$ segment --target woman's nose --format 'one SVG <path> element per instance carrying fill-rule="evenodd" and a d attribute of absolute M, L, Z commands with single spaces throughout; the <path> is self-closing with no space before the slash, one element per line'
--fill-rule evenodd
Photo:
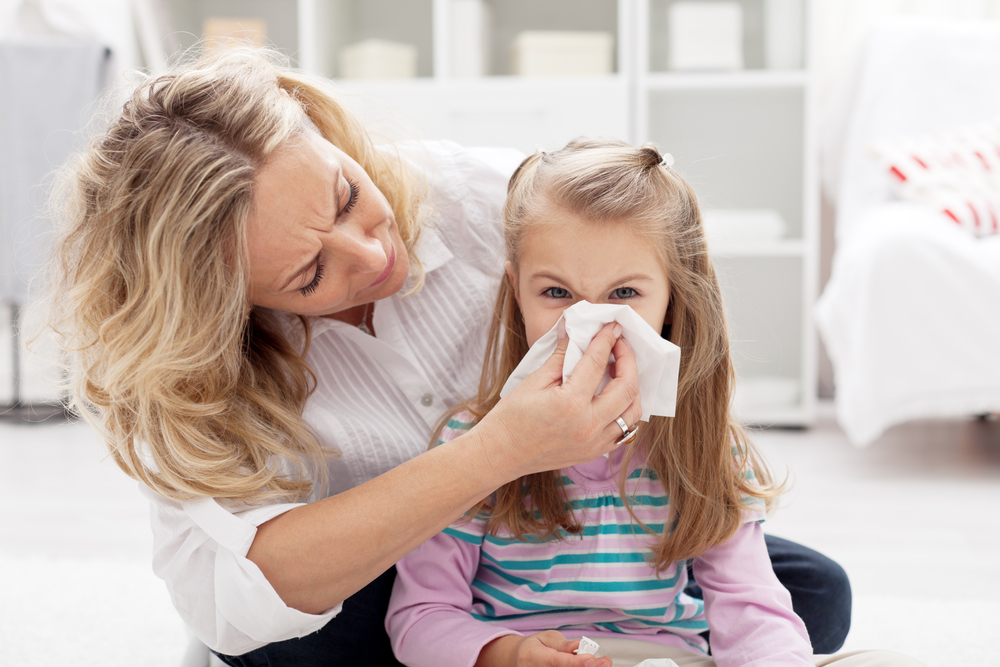
<path fill-rule="evenodd" d="M 385 249 L 378 238 L 365 234 L 359 234 L 353 238 L 350 245 L 351 261 L 359 270 L 368 271 L 377 271 L 383 268 L 388 260 Z"/>

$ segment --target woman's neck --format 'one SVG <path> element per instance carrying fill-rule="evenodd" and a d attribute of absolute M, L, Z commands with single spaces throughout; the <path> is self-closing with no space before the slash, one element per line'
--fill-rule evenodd
<path fill-rule="evenodd" d="M 325 317 L 342 321 L 353 326 L 361 326 L 363 322 L 368 330 L 374 335 L 373 319 L 374 307 L 374 303 L 368 303 L 331 314 Z"/>

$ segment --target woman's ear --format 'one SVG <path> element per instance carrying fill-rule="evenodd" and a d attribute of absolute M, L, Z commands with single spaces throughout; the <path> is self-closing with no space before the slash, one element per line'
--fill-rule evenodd
<path fill-rule="evenodd" d="M 510 261 L 506 261 L 505 267 L 507 278 L 510 282 L 514 295 L 515 301 L 520 305 L 519 285 L 517 277 L 517 273 Z"/>

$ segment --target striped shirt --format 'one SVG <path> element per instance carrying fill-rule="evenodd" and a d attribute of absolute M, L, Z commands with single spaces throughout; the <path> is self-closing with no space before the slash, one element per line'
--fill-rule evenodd
<path fill-rule="evenodd" d="M 503 623 L 506 627 L 530 629 L 540 626 L 586 631 L 602 629 L 616 633 L 645 635 L 669 632 L 679 636 L 694 649 L 705 652 L 708 646 L 700 634 L 708 629 L 702 602 L 683 593 L 688 580 L 686 562 L 675 563 L 658 576 L 649 562 L 651 549 L 662 537 L 669 510 L 669 498 L 654 471 L 630 463 L 624 493 L 631 501 L 634 520 L 623 500 L 618 483 L 623 448 L 609 456 L 562 471 L 561 482 L 568 503 L 583 532 L 573 536 L 560 529 L 560 539 L 542 540 L 530 535 L 520 542 L 504 531 L 496 536 L 485 533 L 485 516 L 451 525 L 443 533 L 480 548 L 480 564 L 471 588 L 476 593 L 471 615 L 482 621 Z M 463 413 L 450 421 L 439 442 L 452 440 L 471 428 L 470 415 Z M 749 519 L 763 519 L 760 504 L 757 512 L 747 513 Z"/>
<path fill-rule="evenodd" d="M 563 488 L 583 529 L 581 535 L 563 535 L 564 540 L 510 539 L 510 534 L 487 535 L 482 518 L 457 522 L 412 551 L 397 564 L 397 576 L 385 623 L 398 660 L 411 667 L 473 667 L 483 647 L 498 637 L 557 629 L 570 639 L 586 635 L 597 640 L 624 635 L 701 654 L 707 649 L 699 633 L 711 627 L 713 660 L 721 667 L 756 664 L 772 667 L 812 667 L 812 650 L 803 624 L 792 609 L 790 596 L 774 575 L 759 522 L 764 518 L 763 502 L 746 500 L 742 526 L 730 540 L 712 547 L 694 559 L 694 570 L 704 594 L 704 603 L 683 593 L 687 578 L 686 563 L 676 563 L 658 578 L 647 561 L 650 544 L 659 538 L 669 517 L 669 500 L 655 475 L 634 464 L 626 466 L 626 491 L 634 500 L 634 513 L 654 534 L 646 533 L 632 520 L 621 500 L 616 482 L 624 453 L 621 448 L 607 457 L 561 471 Z M 456 437 L 471 427 L 468 414 L 455 417 L 442 435 L 442 442 Z"/>

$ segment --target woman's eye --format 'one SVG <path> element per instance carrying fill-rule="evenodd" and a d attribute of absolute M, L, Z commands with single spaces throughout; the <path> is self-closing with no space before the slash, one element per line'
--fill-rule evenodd
<path fill-rule="evenodd" d="M 570 296 L 568 291 L 566 289 L 559 287 L 550 287 L 542 293 L 552 298 L 559 299 L 567 298 Z"/>
<path fill-rule="evenodd" d="M 352 210 L 357 202 L 360 189 L 358 183 L 353 181 L 348 181 L 349 185 L 349 198 L 347 203 L 342 210 L 342 214 L 347 214 Z"/>
<path fill-rule="evenodd" d="M 322 263 L 317 262 L 316 271 L 313 278 L 310 282 L 299 290 L 303 297 L 306 297 L 315 292 L 319 284 L 323 277 L 324 267 Z"/>
<path fill-rule="evenodd" d="M 624 287 L 616 289 L 611 296 L 616 299 L 628 299 L 633 297 L 636 295 L 636 291 L 632 288 L 628 287 Z"/>

